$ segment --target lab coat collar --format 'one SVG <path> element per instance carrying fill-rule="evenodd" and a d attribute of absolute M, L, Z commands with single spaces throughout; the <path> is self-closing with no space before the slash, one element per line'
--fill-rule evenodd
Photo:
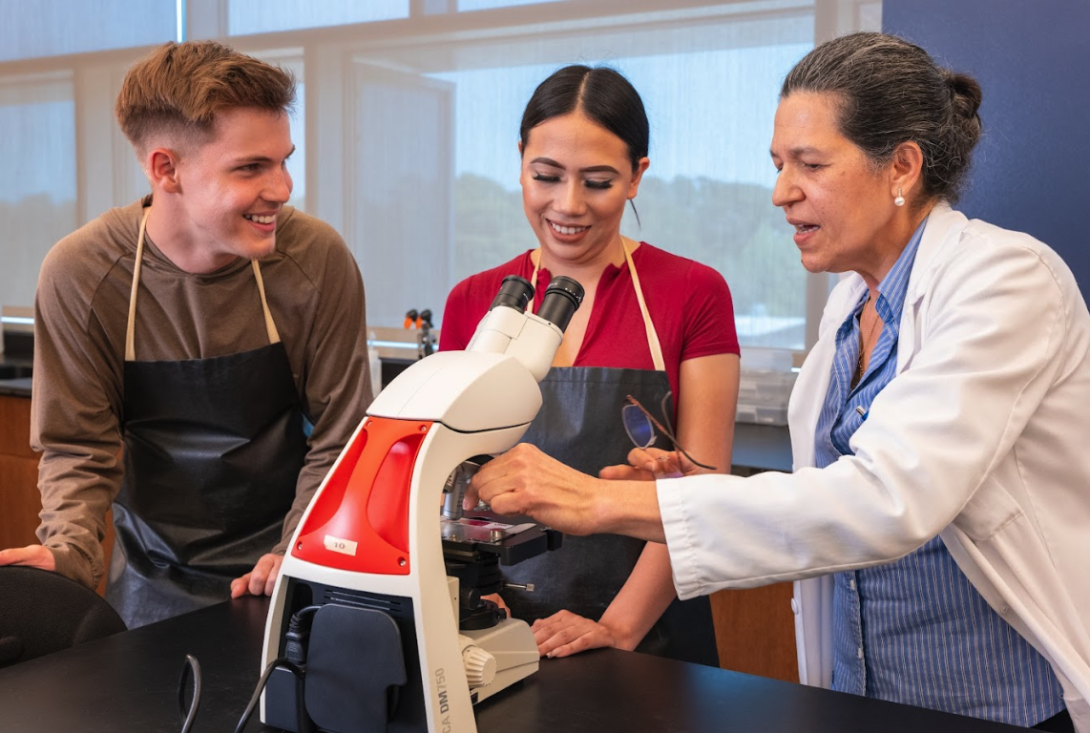
<path fill-rule="evenodd" d="M 929 213 L 912 272 L 907 286 L 905 305 L 916 305 L 928 290 L 941 258 L 934 256 L 960 237 L 955 235 L 965 228 L 968 222 L 967 218 L 959 212 L 953 210 L 947 202 L 941 200 Z"/>
<path fill-rule="evenodd" d="M 968 222 L 967 218 L 961 213 L 953 210 L 947 202 L 941 200 L 929 213 L 909 281 L 900 323 L 897 362 L 897 374 L 901 373 L 917 350 L 917 342 L 922 324 L 916 322 L 922 300 L 931 289 L 940 264 L 946 259 L 942 254 L 947 248 L 956 246 Z"/>

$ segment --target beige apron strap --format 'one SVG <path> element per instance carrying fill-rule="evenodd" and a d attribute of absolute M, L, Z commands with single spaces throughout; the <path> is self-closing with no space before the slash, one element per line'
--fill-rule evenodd
<path fill-rule="evenodd" d="M 134 340 L 136 303 L 141 269 L 142 257 L 146 232 L 146 224 L 151 207 L 147 207 L 144 211 L 140 225 L 137 246 L 126 331 L 125 361 L 135 361 L 135 351 Z M 267 303 L 263 281 L 257 260 L 251 260 L 257 282 L 263 309 L 266 329 L 270 343 L 278 343 L 280 338 Z"/>
<path fill-rule="evenodd" d="M 147 220 L 150 213 L 150 207 L 146 207 L 143 212 L 139 228 L 138 239 L 134 267 L 126 331 L 125 361 L 135 361 L 134 332 L 136 304 L 141 268 L 143 248 L 145 237 Z"/>
<path fill-rule="evenodd" d="M 665 364 L 656 330 L 650 317 L 642 291 L 638 274 L 632 256 L 632 241 L 622 236 L 622 245 L 626 261 L 632 278 L 633 284 L 644 322 L 647 339 L 656 371 L 665 371 Z"/>
<path fill-rule="evenodd" d="M 641 313 L 644 322 L 647 341 L 656 371 L 665 371 L 665 364 L 656 330 L 649 314 L 642 291 L 637 271 L 632 256 L 632 240 L 622 236 L 622 248 L 625 260 L 630 272 Z M 536 294 L 537 280 L 541 258 L 541 252 L 540 248 L 536 251 L 538 255 L 531 278 L 531 284 Z M 532 302 L 529 310 L 533 312 Z"/>
<path fill-rule="evenodd" d="M 251 260 L 257 282 L 263 308 L 266 328 L 270 344 L 280 342 L 280 338 L 267 303 L 264 285 L 259 265 L 257 260 Z"/>
<path fill-rule="evenodd" d="M 534 252 L 538 255 L 537 260 L 534 264 L 534 268 L 530 282 L 536 296 L 537 288 L 537 279 L 540 268 L 541 254 L 541 249 L 540 247 Z M 533 301 L 529 305 L 529 309 L 532 314 L 533 311 Z M 533 262 L 533 257 L 531 253 L 531 258 Z"/>

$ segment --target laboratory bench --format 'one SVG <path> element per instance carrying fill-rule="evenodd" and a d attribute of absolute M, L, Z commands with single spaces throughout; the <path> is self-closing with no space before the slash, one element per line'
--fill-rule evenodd
<path fill-rule="evenodd" d="M 791 608 L 791 583 L 782 583 L 755 589 L 721 591 L 710 597 L 721 663 L 724 668 L 789 681 L 798 681 L 795 655 L 794 618 Z M 29 446 L 31 380 L 28 375 L 13 379 L 0 379 L 0 548 L 25 546 L 36 542 L 40 497 L 37 487 L 37 469 L 39 457 Z M 786 427 L 738 423 L 735 429 L 733 473 L 745 475 L 764 470 L 791 471 L 791 452 Z M 29 356 L 0 362 L 0 368 L 5 364 L 30 370 Z M 104 548 L 107 558 L 112 548 L 112 523 L 108 522 Z M 104 580 L 97 589 L 104 592 Z M 384 381 L 394 378 L 384 374 Z"/>
<path fill-rule="evenodd" d="M 743 732 L 840 733 L 880 731 L 887 733 L 1011 733 L 1024 729 L 631 652 L 599 649 L 564 659 L 543 659 L 538 673 L 476 706 L 477 729 L 482 733 L 630 733 L 700 733 Z M 196 656 L 202 671 L 202 698 L 193 731 L 233 731 L 258 679 L 268 598 L 245 598 L 214 606 L 0 670 L 0 728 L 7 733 L 36 733 L 43 731 L 174 733 L 182 728 L 176 694 L 185 654 Z M 272 733 L 275 729 L 260 725 L 256 712 L 246 730 Z"/>

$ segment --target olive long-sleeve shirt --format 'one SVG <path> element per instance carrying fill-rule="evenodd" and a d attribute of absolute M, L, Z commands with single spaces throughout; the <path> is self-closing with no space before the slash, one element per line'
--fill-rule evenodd
<path fill-rule="evenodd" d="M 36 298 L 31 445 L 43 453 L 38 476 L 43 508 L 37 537 L 54 555 L 58 572 L 94 588 L 105 570 L 102 548 L 106 512 L 120 489 L 122 465 L 125 333 L 139 225 L 145 200 L 111 210 L 57 243 L 43 262 Z M 293 504 L 286 508 L 282 539 L 270 552 L 283 552 L 307 504 L 364 415 L 372 395 L 367 355 L 364 289 L 358 266 L 339 235 L 328 225 L 288 206 L 278 216 L 275 252 L 260 261 L 268 305 L 287 352 L 303 412 L 314 426 Z M 192 274 L 179 269 L 146 237 L 135 324 L 136 360 L 176 360 L 217 357 L 261 347 L 269 343 L 259 293 L 250 262 L 243 259 L 210 274 Z"/>

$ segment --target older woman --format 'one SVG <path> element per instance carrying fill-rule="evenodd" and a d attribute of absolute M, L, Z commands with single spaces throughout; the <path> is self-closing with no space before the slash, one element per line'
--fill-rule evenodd
<path fill-rule="evenodd" d="M 593 480 L 521 446 L 479 473 L 474 487 L 498 511 L 522 511 L 570 533 L 613 532 L 666 542 L 680 597 L 799 578 L 795 597 L 801 680 L 859 694 L 1048 730 L 1090 731 L 1090 576 L 1082 566 L 1090 551 L 1090 453 L 1084 446 L 1090 427 L 1090 315 L 1070 271 L 1051 249 L 1031 237 L 970 219 L 950 208 L 980 132 L 980 88 L 972 78 L 940 69 L 919 47 L 883 34 L 856 34 L 821 45 L 800 62 L 784 81 L 770 152 L 780 175 L 772 198 L 796 229 L 795 241 L 807 270 L 847 273 L 830 296 L 816 344 L 799 376 L 789 413 L 796 472 L 744 478 L 708 475 L 650 482 Z M 652 454 L 632 454 L 632 466 L 605 473 L 615 479 L 646 478 Z"/>

